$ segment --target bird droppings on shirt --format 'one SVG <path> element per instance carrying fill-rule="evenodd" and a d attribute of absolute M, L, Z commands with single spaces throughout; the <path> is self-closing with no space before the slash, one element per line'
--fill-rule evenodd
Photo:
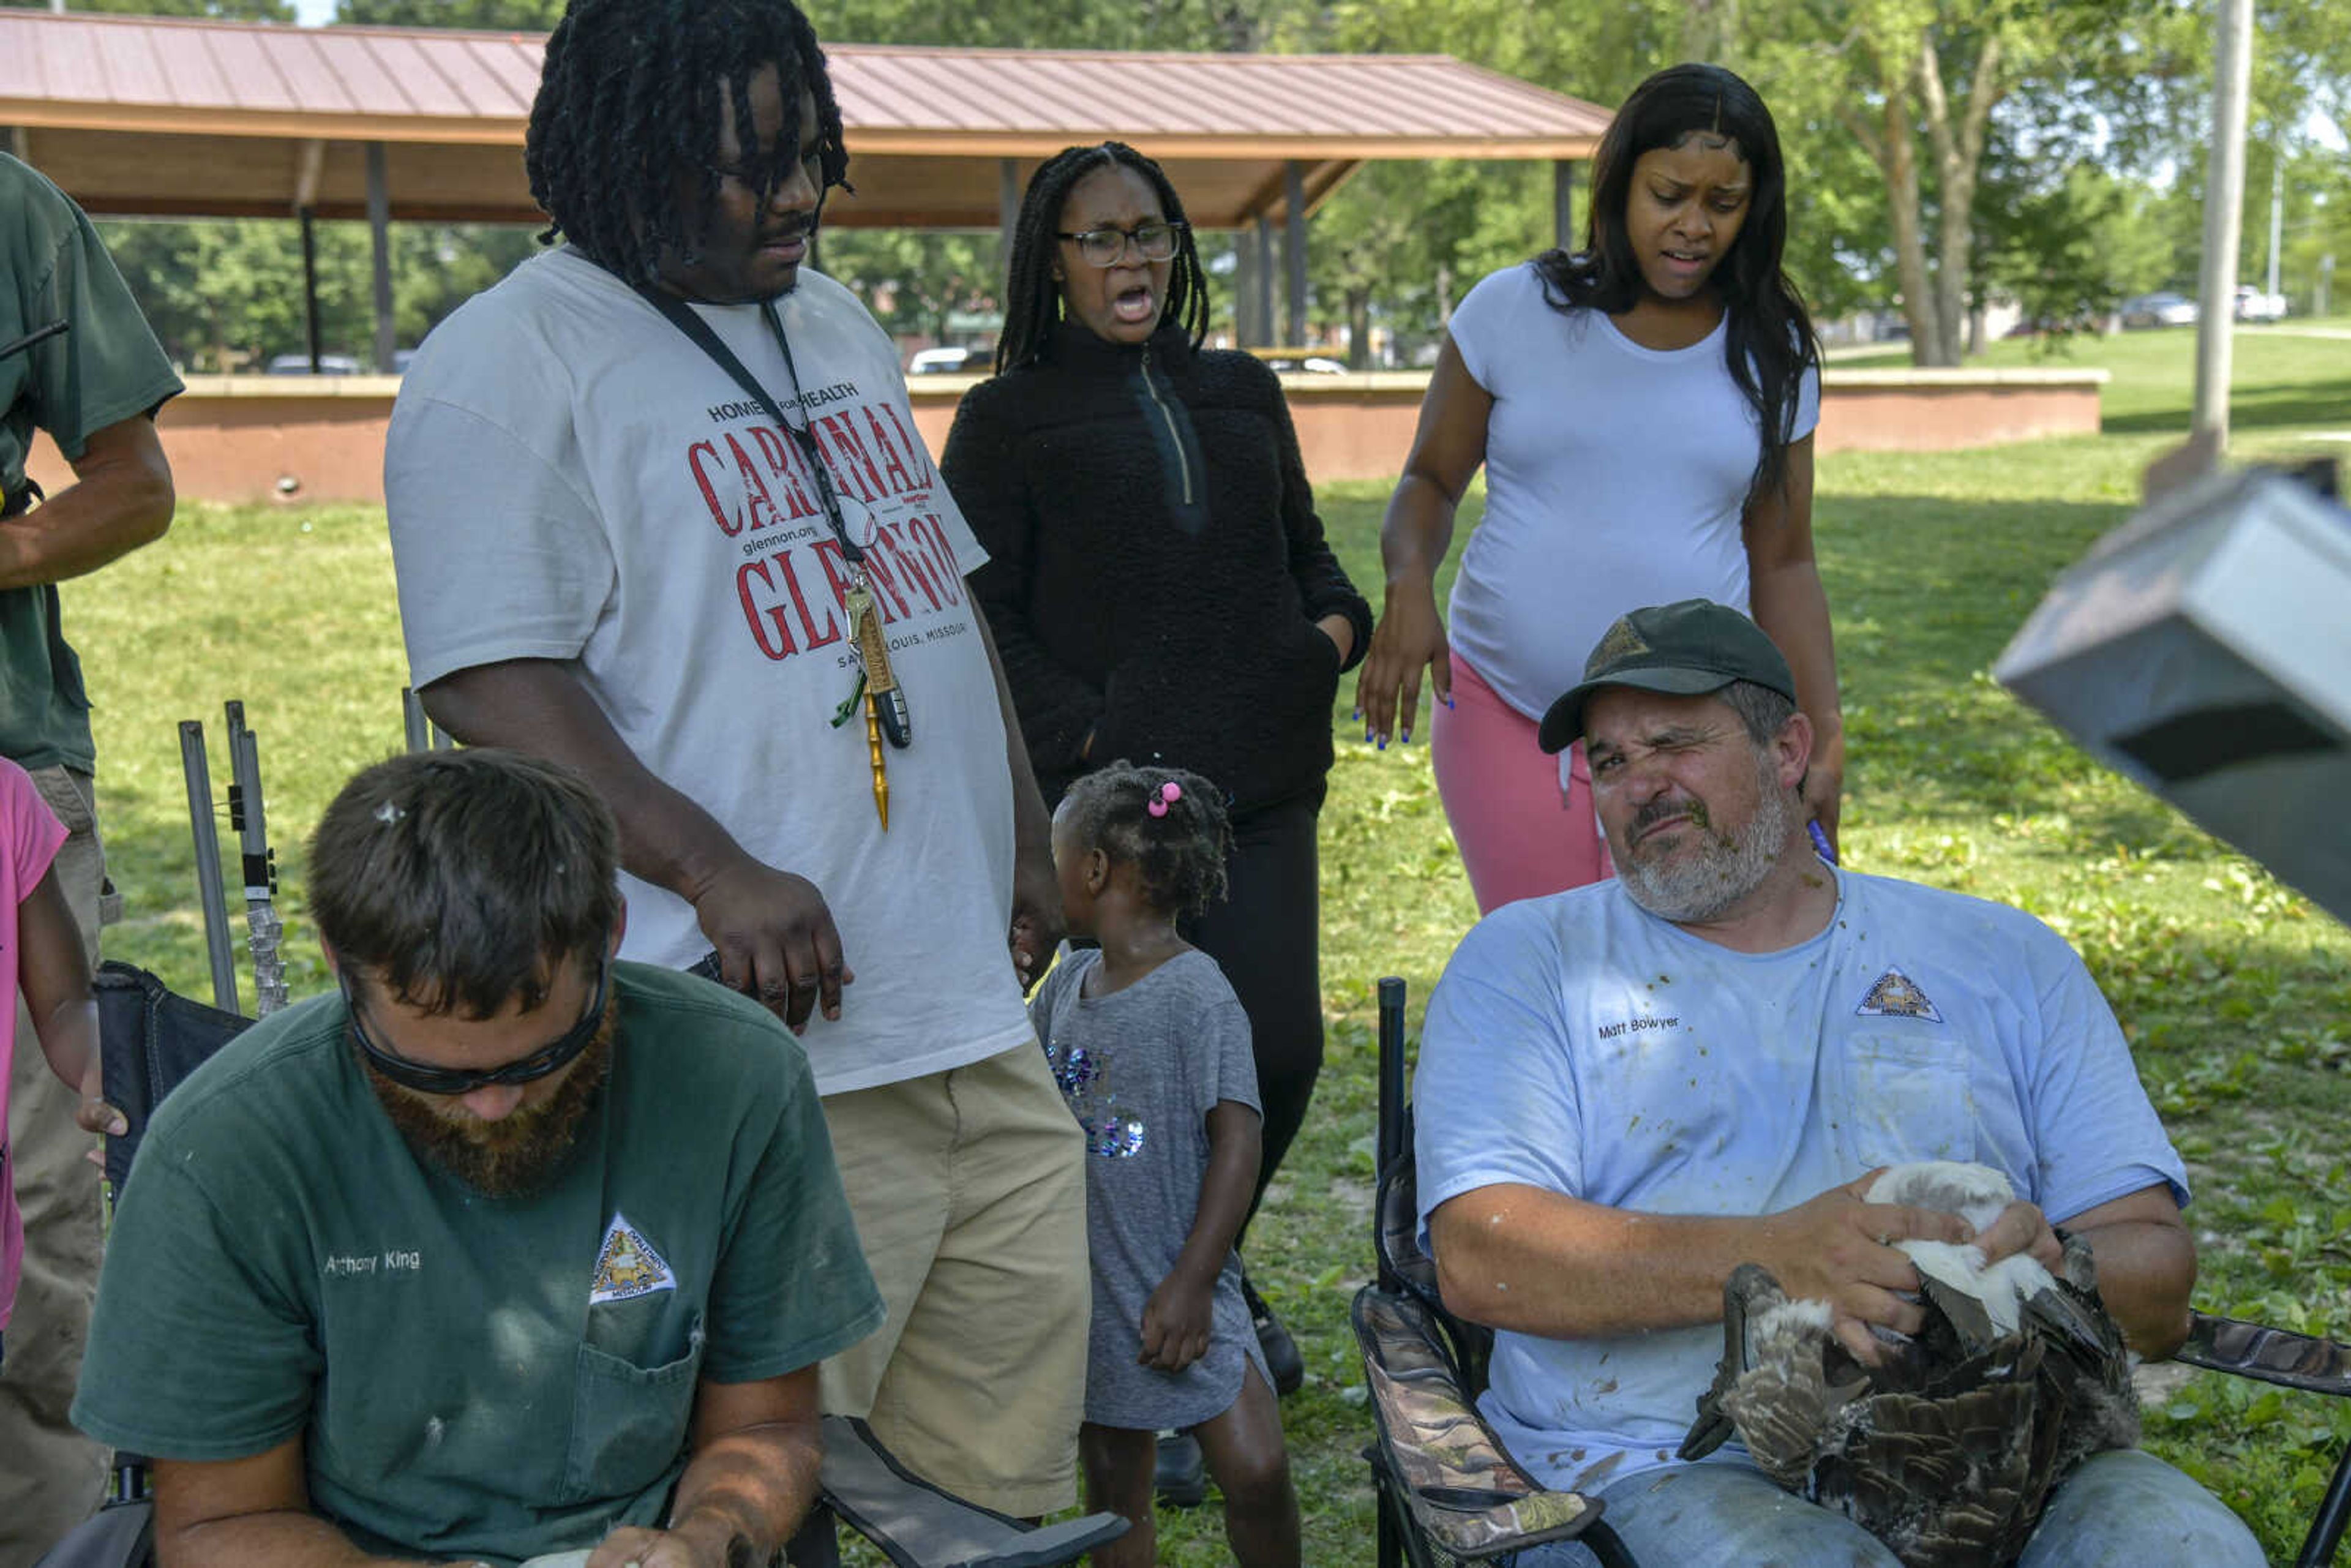
<path fill-rule="evenodd" d="M 1621 1465 L 1625 1456 L 1622 1450 L 1608 1455 L 1576 1479 L 1576 1490 L 1585 1491 L 1597 1490 Z"/>

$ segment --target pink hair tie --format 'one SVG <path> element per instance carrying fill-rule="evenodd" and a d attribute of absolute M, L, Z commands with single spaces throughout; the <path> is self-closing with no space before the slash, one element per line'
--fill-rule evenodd
<path fill-rule="evenodd" d="M 1164 818 L 1167 813 L 1169 804 L 1182 798 L 1183 791 L 1176 782 L 1171 780 L 1164 783 L 1148 801 L 1146 807 L 1149 815 L 1155 818 Z"/>

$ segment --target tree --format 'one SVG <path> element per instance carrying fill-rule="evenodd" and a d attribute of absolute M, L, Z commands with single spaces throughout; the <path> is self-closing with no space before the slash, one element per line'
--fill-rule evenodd
<path fill-rule="evenodd" d="M 1134 5 L 1105 5 L 1100 0 L 998 0 L 982 6 L 965 0 L 844 0 L 825 6 L 815 17 L 824 41 L 1013 48 L 1166 49 L 1235 51 L 1256 49 L 1267 44 L 1284 0 L 1147 0 Z"/>
<path fill-rule="evenodd" d="M 341 25 L 392 26 L 494 31 L 549 32 L 562 16 L 564 0 L 339 0 L 336 19 Z"/>
<path fill-rule="evenodd" d="M 299 232 L 290 220 L 174 223 L 102 223 L 101 232 L 149 321 L 174 361 L 194 370 L 225 372 L 258 367 L 274 355 L 301 351 L 307 344 Z M 371 341 L 371 291 L 367 237 L 363 225 L 320 224 L 316 230 L 322 346 L 330 351 L 359 352 Z"/>
<path fill-rule="evenodd" d="M 819 264 L 828 275 L 854 282 L 877 318 L 895 336 L 923 337 L 942 343 L 949 338 L 951 317 L 995 311 L 1004 271 L 997 234 L 866 228 L 825 230 L 820 240 Z"/>
<path fill-rule="evenodd" d="M 2143 184 L 2084 161 L 2051 172 L 2019 160 L 1987 177 L 1978 193 L 1979 231 L 1995 237 L 1982 248 L 1976 268 L 1985 287 L 2016 301 L 2028 322 L 2042 324 L 2053 336 L 2096 327 L 2126 298 L 2166 283 L 2173 267 L 2173 206 Z"/>
<path fill-rule="evenodd" d="M 1999 0 L 1834 0 L 1810 7 L 1779 6 L 1771 40 L 1757 39 L 1757 55 L 1773 68 L 1759 74 L 1793 87 L 1801 106 L 1861 150 L 1876 172 L 1882 200 L 1873 204 L 1884 240 L 1851 235 L 1861 256 L 1891 254 L 1893 275 L 1917 362 L 1926 366 L 1958 363 L 1965 325 L 1973 199 L 1991 118 L 2034 43 Z"/>
<path fill-rule="evenodd" d="M 296 18 L 291 0 L 68 0 L 71 12 L 144 16 L 205 16 L 248 21 L 293 22 Z M 0 8 L 51 9 L 50 0 L 0 0 Z"/>

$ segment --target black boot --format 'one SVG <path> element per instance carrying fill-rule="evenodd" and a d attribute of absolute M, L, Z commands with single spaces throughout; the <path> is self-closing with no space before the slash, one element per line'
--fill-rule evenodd
<path fill-rule="evenodd" d="M 1242 1278 L 1244 1299 L 1277 1396 L 1286 1396 L 1296 1392 L 1302 1385 L 1304 1372 L 1301 1354 L 1294 1340 L 1258 1292 L 1244 1271 Z"/>
<path fill-rule="evenodd" d="M 1174 1508 L 1198 1507 L 1206 1500 L 1207 1483 L 1204 1457 L 1196 1438 L 1188 1432 L 1163 1433 L 1158 1438 L 1154 1485 L 1159 1500 Z"/>
<path fill-rule="evenodd" d="M 820 1497 L 811 1509 L 800 1528 L 785 1546 L 785 1560 L 791 1568 L 840 1568 L 835 1514 Z"/>

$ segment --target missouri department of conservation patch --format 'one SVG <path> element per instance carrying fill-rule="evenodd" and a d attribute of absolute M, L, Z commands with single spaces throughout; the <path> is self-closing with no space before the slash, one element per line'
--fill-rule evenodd
<path fill-rule="evenodd" d="M 616 1210 L 603 1237 L 591 1288 L 590 1304 L 630 1300 L 660 1291 L 675 1289 L 675 1279 L 669 1266 L 636 1228 Z"/>
<path fill-rule="evenodd" d="M 1872 986 L 1856 1009 L 1856 1016 L 1884 1016 L 1910 1018 L 1939 1023 L 1945 1020 L 1927 995 L 1897 968 L 1889 967 Z"/>

